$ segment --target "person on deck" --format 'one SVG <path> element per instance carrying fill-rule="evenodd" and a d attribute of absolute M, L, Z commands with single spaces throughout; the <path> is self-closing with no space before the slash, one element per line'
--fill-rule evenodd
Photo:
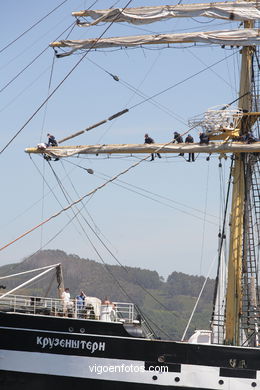
<path fill-rule="evenodd" d="M 47 135 L 48 139 L 47 147 L 52 146 L 58 146 L 58 144 L 54 136 L 48 133 Z"/>
<path fill-rule="evenodd" d="M 194 139 L 190 134 L 186 137 L 185 142 L 186 143 L 194 143 Z M 186 161 L 191 162 L 191 161 L 193 162 L 195 161 L 195 157 L 194 153 L 189 153 L 189 159 Z"/>
<path fill-rule="evenodd" d="M 62 294 L 61 297 L 63 301 L 63 311 L 66 316 L 68 313 L 68 309 L 72 307 L 73 305 L 73 304 L 70 299 L 70 293 L 69 288 L 65 288 L 65 289 Z"/>
<path fill-rule="evenodd" d="M 62 298 L 64 302 L 69 302 L 70 300 L 70 293 L 69 288 L 65 288 L 64 292 L 62 294 Z"/>
<path fill-rule="evenodd" d="M 144 143 L 149 144 L 155 143 L 154 142 L 154 140 L 146 133 L 144 137 L 145 137 Z M 149 161 L 153 161 L 154 159 L 154 153 L 151 154 L 151 160 Z M 159 157 L 157 158 L 161 158 L 161 155 L 158 153 L 155 154 Z"/>
<path fill-rule="evenodd" d="M 81 291 L 79 295 L 76 296 L 77 303 L 77 307 L 78 309 L 82 309 L 84 307 L 85 303 L 86 294 L 82 291 Z"/>
<path fill-rule="evenodd" d="M 106 297 L 106 298 L 101 301 L 101 313 L 100 320 L 102 321 L 111 322 L 115 321 L 116 317 L 116 308 L 115 304 Z"/>
<path fill-rule="evenodd" d="M 79 317 L 83 316 L 82 315 L 82 310 L 83 310 L 85 306 L 85 301 L 86 295 L 82 290 L 79 295 L 76 296 L 77 310 L 79 314 Z"/>

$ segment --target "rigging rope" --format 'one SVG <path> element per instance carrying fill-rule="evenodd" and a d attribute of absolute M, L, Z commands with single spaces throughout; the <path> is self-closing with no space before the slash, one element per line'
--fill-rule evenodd
<path fill-rule="evenodd" d="M 49 95 L 52 81 L 53 74 L 54 68 L 55 59 L 55 55 L 54 54 L 53 59 L 51 69 L 49 81 L 48 88 L 47 96 Z M 44 125 L 45 123 L 47 111 L 48 102 L 46 102 L 44 113 L 42 121 L 42 127 L 41 131 L 40 140 L 42 139 Z"/>
<path fill-rule="evenodd" d="M 84 209 L 87 214 L 87 215 L 91 221 L 96 231 L 97 231 L 102 235 L 104 239 L 112 245 L 111 242 L 109 242 L 108 238 L 104 236 L 100 229 L 96 224 L 93 218 L 89 212 L 86 208 L 86 204 L 83 204 L 83 208 L 80 211 L 83 209 Z M 76 195 L 79 197 L 79 194 L 71 179 L 70 180 L 70 176 L 68 175 L 63 163 L 63 161 L 61 161 L 61 164 L 63 168 L 65 173 L 67 174 L 68 178 L 69 181 Z M 88 171 L 88 168 L 86 168 L 84 169 Z"/>
<path fill-rule="evenodd" d="M 0 89 L 0 93 L 2 92 L 14 81 L 27 69 L 40 57 L 43 53 L 49 49 L 49 46 L 48 46 L 44 49 L 30 62 L 18 73 L 10 80 Z M 57 39 L 69 29 L 73 25 L 71 25 L 61 33 L 57 38 Z M 73 24 L 74 26 L 74 23 Z"/>
<path fill-rule="evenodd" d="M 48 160 L 48 162 L 49 166 L 62 192 L 68 204 L 72 201 L 72 199 L 69 195 L 58 176 L 54 170 L 52 166 Z M 77 219 L 77 221 L 83 232 L 87 237 L 89 241 L 91 241 L 90 240 L 79 219 L 78 216 L 82 209 L 80 211 L 76 206 L 76 210 L 79 211 L 76 213 L 73 208 L 71 209 L 75 218 Z M 72 219 L 71 220 L 72 222 Z"/>
<path fill-rule="evenodd" d="M 27 258 L 29 259 L 31 258 L 38 253 L 49 244 L 63 232 L 67 227 L 75 218 L 77 216 L 73 216 L 58 232 L 43 245 L 41 245 L 41 247 L 31 255 Z M 80 209 L 78 213 L 77 211 L 76 215 L 79 214 L 80 210 L 81 211 Z M 84 206 L 82 206 L 82 210 L 84 208 Z"/>
<path fill-rule="evenodd" d="M 105 262 L 103 258 L 99 252 L 96 247 L 90 239 L 83 227 L 82 228 L 94 250 L 102 262 L 106 269 L 119 286 L 120 288 L 124 293 L 130 300 L 131 302 L 135 303 L 135 301 L 127 292 L 122 286 L 119 281 L 113 273 L 109 268 L 109 267 Z M 96 232 L 83 215 L 81 215 L 84 220 L 93 233 L 103 246 L 108 252 L 120 267 L 124 269 L 125 272 L 129 273 L 129 271 L 127 267 L 122 264 L 119 260 L 113 253 L 99 236 Z M 136 284 L 148 295 L 163 308 L 168 311 L 169 308 L 166 306 L 148 290 L 140 283 L 136 280 L 135 279 Z M 169 335 L 160 328 L 159 328 L 157 324 L 153 322 L 154 325 L 161 331 L 166 335 L 169 337 Z M 173 312 L 170 312 L 172 316 L 178 317 L 180 316 Z M 79 211 L 80 213 L 83 208 L 84 206 Z"/>
<path fill-rule="evenodd" d="M 135 87 L 129 83 L 123 80 L 116 75 L 113 74 L 100 65 L 98 64 L 94 61 L 88 58 L 87 60 L 92 63 L 99 68 L 109 75 L 116 81 L 117 81 L 122 85 L 127 88 L 135 94 L 136 94 L 143 98 L 149 98 L 146 94 L 139 90 L 140 85 L 142 84 L 144 80 L 143 80 L 141 84 L 139 84 L 138 88 Z M 179 115 L 175 113 L 167 107 L 160 103 L 156 101 L 149 102 L 178 121 L 183 124 L 186 125 L 184 118 Z"/>
<path fill-rule="evenodd" d="M 217 273 L 214 290 L 213 299 L 213 303 L 212 320 L 214 315 L 215 309 L 215 305 L 219 280 L 220 274 L 219 276 L 220 271 L 221 261 L 221 257 L 222 249 L 225 238 L 225 231 L 227 216 L 229 199 L 232 181 L 232 174 L 234 162 L 234 158 L 232 158 L 231 161 L 229 177 L 227 192 L 226 198 L 225 207 L 222 225 L 222 230 L 220 234 L 220 242 L 218 250 L 218 264 Z"/>
<path fill-rule="evenodd" d="M 27 69 L 42 55 L 46 50 L 47 52 L 48 47 L 47 47 L 43 50 L 28 64 L 19 72 L 10 80 L 0 89 L 0 93 L 2 92 L 14 81 Z"/>
<path fill-rule="evenodd" d="M 51 93 L 40 105 L 24 124 L 15 134 L 8 142 L 0 152 L 1 155 L 6 149 L 21 132 L 42 108 L 45 104 L 56 92 L 60 87 L 69 77 L 77 67 L 84 59 L 88 54 L 95 46 L 95 45 L 103 36 L 113 24 L 114 22 L 120 14 L 114 18 L 114 19 L 98 38 L 96 40 L 93 44 L 90 49 L 88 49 L 84 55 L 80 58 L 72 68 L 66 75 L 58 84 Z M 125 7 L 121 10 L 123 11 L 133 0 L 129 0 Z"/>
<path fill-rule="evenodd" d="M 224 82 L 232 89 L 233 89 L 233 87 L 232 83 L 229 83 L 220 75 L 213 69 L 210 69 L 212 73 L 213 73 Z M 205 66 L 206 65 L 203 60 L 192 51 L 188 49 L 187 50 L 188 52 L 201 63 Z"/>
<path fill-rule="evenodd" d="M 215 256 L 212 262 L 207 275 L 204 282 L 198 297 L 193 309 L 190 317 L 181 339 L 181 341 L 184 341 L 187 331 L 189 327 L 194 314 L 197 307 L 200 299 L 203 292 L 208 279 L 214 264 L 216 260 L 217 256 Z"/>
<path fill-rule="evenodd" d="M 41 176 L 43 178 L 43 182 L 47 185 L 50 191 L 55 198 L 59 205 L 63 208 L 62 204 L 61 203 L 50 186 L 46 180 L 44 176 L 40 171 L 37 166 L 32 159 L 31 160 L 33 163 L 38 172 Z M 54 236 L 54 238 L 50 240 L 44 245 L 42 243 L 42 238 L 41 241 L 41 246 L 39 250 L 34 253 L 35 254 L 41 249 L 43 248 L 55 238 L 57 237 L 62 230 L 58 233 L 58 234 Z M 68 216 L 67 216 L 69 219 L 69 223 L 73 221 L 76 216 L 77 218 L 77 214 L 74 213 L 74 217 L 72 219 Z M 57 180 L 59 184 L 60 186 L 60 181 Z M 77 226 L 74 226 L 76 229 L 77 231 Z M 43 227 L 42 225 L 41 228 Z M 67 226 L 66 224 L 65 226 Z"/>
<path fill-rule="evenodd" d="M 128 186 L 139 190 L 144 192 L 145 193 L 153 195 L 157 197 L 168 201 L 179 205 L 184 207 L 195 211 L 199 213 L 203 213 L 205 212 L 201 210 L 193 207 L 188 206 L 183 203 L 176 201 L 164 196 L 151 191 L 145 189 L 139 186 L 134 185 L 119 179 L 117 182 L 128 185 Z M 80 165 L 74 163 L 68 160 L 63 160 L 67 163 L 71 164 L 80 168 L 84 170 L 88 169 Z M 101 172 L 98 173 L 102 175 L 101 177 L 103 180 L 103 177 L 109 178 L 109 176 Z M 214 218 L 218 218 L 214 215 L 209 213 L 206 215 L 208 215 Z M 124 187 L 122 188 L 126 188 L 128 187 Z M 149 198 L 153 200 L 155 199 Z M 161 202 L 161 203 L 165 205 L 165 204 Z M 94 175 L 97 176 L 98 178 L 98 175 Z"/>
<path fill-rule="evenodd" d="M 17 241 L 38 228 L 48 222 L 62 213 L 62 212 L 72 208 L 72 206 L 80 202 L 85 198 L 93 194 L 98 190 L 102 188 L 107 184 L 115 180 L 120 176 L 138 165 L 143 161 L 151 156 L 147 156 L 112 178 L 100 186 L 90 192 L 76 201 L 72 203 L 47 219 L 28 231 L 0 249 L 0 251 Z M 127 269 L 117 258 L 97 234 L 88 222 L 85 219 L 85 221 L 101 243 L 121 267 L 123 267 L 126 272 L 130 272 Z M 140 287 L 158 303 L 167 310 L 169 309 L 148 291 L 147 289 L 137 282 Z M 106 266 L 103 259 L 83 228 L 82 226 L 81 226 L 89 241 L 95 251 L 100 259 L 104 264 Z M 74 218 L 82 210 L 78 210 L 77 214 L 74 213 Z M 172 315 L 177 316 L 177 313 L 171 312 Z M 116 280 L 119 285 L 121 284 Z"/>
<path fill-rule="evenodd" d="M 171 89 L 176 87 L 193 78 L 206 71 L 216 65 L 227 59 L 225 58 L 220 60 L 219 60 L 210 65 L 203 69 L 191 75 L 175 84 L 151 96 L 150 98 L 136 104 L 129 108 L 129 110 L 136 107 L 145 102 L 166 92 Z M 228 56 L 227 58 L 231 57 L 238 53 L 238 51 L 237 51 Z"/>
<path fill-rule="evenodd" d="M 82 225 L 80 225 L 94 250 L 106 268 L 107 270 L 115 280 L 116 282 L 128 297 L 130 297 L 120 284 L 113 274 L 108 268 L 99 252 L 87 234 Z M 89 227 L 95 235 L 97 238 L 118 264 L 127 272 L 129 272 L 128 270 L 117 258 L 107 246 L 97 234 L 95 231 L 86 219 L 82 216 Z M 136 281 L 140 288 L 141 288 L 153 299 L 161 306 L 168 311 L 168 308 L 151 293 L 137 281 Z M 141 161 L 147 160 L 148 156 L 147 157 L 139 161 L 138 163 L 134 164 L 126 170 L 124 172 L 128 171 L 130 168 L 139 165 Z M 69 209 L 73 205 L 79 202 L 78 200 L 77 202 L 73 202 L 69 207 Z M 82 209 L 78 211 L 76 215 L 75 211 L 73 220 Z M 177 314 L 173 312 L 170 312 L 172 315 L 177 316 Z M 104 184 L 110 183 L 113 178 L 105 183 Z M 102 188 L 104 185 L 99 187 L 97 188 Z M 67 207 L 62 210 L 68 209 L 68 207 Z M 68 201 L 67 196 L 64 195 Z M 80 199 L 82 199 L 87 196 L 85 196 Z M 118 173 L 117 177 L 120 175 Z M 48 161 L 49 165 L 51 164 Z M 57 180 L 59 179 L 56 176 Z M 1 248 L 1 250 L 3 249 L 5 248 Z M 51 169 L 53 170 L 52 166 Z M 92 194 L 94 190 L 93 189 Z M 115 180 L 116 176 L 114 179 Z M 156 324 L 155 325 L 158 327 Z"/>
<path fill-rule="evenodd" d="M 123 110 L 113 115 L 107 119 L 101 121 L 83 130 L 78 131 L 78 132 L 71 135 L 60 140 L 59 139 L 59 143 L 62 143 L 67 140 L 78 136 L 82 134 L 87 131 L 91 130 L 105 123 L 109 120 L 115 119 L 116 118 L 124 114 L 130 110 L 131 109 L 141 104 L 142 102 L 141 102 L 136 105 L 135 105 L 128 109 Z M 89 59 L 89 61 L 93 63 L 100 68 L 113 77 L 116 81 L 120 81 L 118 77 L 109 72 L 93 61 Z M 225 109 L 230 105 L 249 93 L 250 92 L 248 92 L 226 105 L 222 108 Z M 193 75 L 195 76 L 203 71 L 208 69 L 212 67 L 214 65 L 224 60 L 221 60 L 214 64 L 199 72 Z M 190 76 L 189 78 L 182 81 L 167 89 L 168 90 L 191 78 L 194 76 Z M 163 92 L 160 92 L 160 93 L 147 98 L 143 101 L 144 102 L 151 100 L 153 97 L 157 96 Z M 189 130 L 181 135 L 183 135 L 187 134 L 191 129 L 195 128 L 199 124 L 196 124 L 196 125 L 188 129 Z M 228 57 L 232 56 L 237 53 L 237 52 L 229 56 Z M 145 95 L 140 93 L 140 95 Z M 138 94 L 138 90 L 136 90 L 137 92 Z M 162 91 L 165 92 L 166 90 Z"/>
<path fill-rule="evenodd" d="M 206 215 L 207 206 L 208 198 L 208 192 L 209 174 L 209 163 L 207 166 L 206 189 L 206 193 L 205 202 L 204 214 L 203 225 L 202 234 L 201 251 L 200 266 L 200 270 L 199 274 L 202 274 L 202 267 L 203 255 L 205 239 Z"/>
<path fill-rule="evenodd" d="M 122 286 L 119 282 L 114 275 L 112 271 L 109 270 L 107 264 L 105 263 L 103 258 L 91 240 L 89 236 L 78 219 L 77 216 L 82 210 L 85 206 L 85 204 L 81 209 L 77 209 L 77 213 L 75 213 L 73 209 L 74 216 L 73 219 L 76 218 L 81 227 L 83 232 L 97 255 L 104 265 L 106 269 L 117 283 L 122 291 L 126 294 L 127 297 L 131 299 L 132 303 L 134 301 Z M 114 259 L 128 274 L 130 272 L 129 271 L 119 260 L 113 253 L 99 236 L 90 224 L 83 215 L 81 215 L 84 220 L 93 233 L 96 237 L 101 243 L 104 247 Z M 160 301 L 149 291 L 137 281 L 136 282 L 140 288 L 144 290 L 146 294 L 150 296 L 154 300 L 161 306 L 165 309 L 168 310 L 168 308 Z M 69 202 L 69 200 L 65 193 L 65 191 L 58 177 L 51 166 L 50 166 L 57 181 L 58 181 L 60 187 L 67 201 Z M 160 329 L 163 333 L 164 332 L 168 337 L 169 335 L 161 329 L 155 324 L 159 330 Z M 172 312 L 171 313 L 171 314 L 178 317 L 178 315 Z M 49 165 L 50 165 L 50 162 L 48 161 Z M 71 219 L 70 223 L 73 220 Z"/>
<path fill-rule="evenodd" d="M 95 127 L 97 127 L 107 122 L 107 120 L 111 120 L 127 112 L 131 109 L 135 108 L 140 105 L 164 93 L 173 88 L 178 86 L 183 83 L 200 74 L 225 60 L 226 58 L 218 61 L 212 64 L 198 72 L 175 84 L 155 94 L 150 97 L 145 99 L 129 108 L 121 111 L 111 116 L 107 119 L 97 123 L 77 133 L 73 137 L 80 134 L 83 132 L 90 130 Z M 34 117 L 42 108 L 45 104 L 54 94 L 76 68 L 86 56 L 89 52 L 94 46 L 94 45 L 89 49 L 86 52 L 76 64 L 72 68 L 63 79 L 55 88 L 49 96 L 43 102 L 38 108 L 25 123 L 16 133 L 9 141 L 0 152 L 1 155 L 6 149 L 28 124 Z M 97 42 L 106 32 L 113 22 L 107 27 L 107 28 L 100 36 L 96 41 Z M 232 56 L 237 53 L 232 53 L 228 58 Z M 61 140 L 62 143 L 65 139 Z M 129 3 L 133 0 L 129 0 Z"/>
<path fill-rule="evenodd" d="M 51 11 L 43 17 L 40 19 L 25 31 L 4 47 L 1 50 L 0 48 L 0 53 L 1 53 L 10 46 L 18 40 L 28 32 L 34 28 L 37 25 L 45 19 L 60 7 L 69 0 L 65 0 L 57 6 Z"/>
<path fill-rule="evenodd" d="M 53 56 L 52 66 L 51 69 L 49 81 L 47 96 L 49 95 L 50 91 L 53 73 L 54 68 L 55 56 Z M 47 109 L 48 105 L 48 101 L 45 106 L 42 122 L 42 127 L 41 131 L 40 140 L 42 139 L 43 131 L 46 119 Z M 44 212 L 44 199 L 45 181 L 44 174 L 41 176 L 43 177 L 42 188 L 43 193 L 42 200 L 42 214 L 41 216 L 43 220 Z M 43 237 L 43 227 L 41 227 L 41 245 L 42 247 Z M 45 173 L 45 164 L 43 164 L 43 169 Z"/>
<path fill-rule="evenodd" d="M 148 159 L 150 157 L 148 154 L 148 156 L 133 164 L 129 167 L 113 177 L 109 180 L 101 185 L 97 187 L 69 205 L 38 224 L 7 244 L 0 248 L 0 252 L 1 251 L 8 247 L 28 234 L 42 226 L 51 220 L 57 217 L 63 213 L 65 211 L 69 209 L 76 204 L 80 203 L 84 199 L 95 193 L 99 190 L 106 186 L 108 184 L 115 180 L 120 176 L 126 173 L 137 166 L 142 162 Z"/>
<path fill-rule="evenodd" d="M 204 218 L 202 218 L 186 211 L 180 209 L 176 207 L 170 205 L 159 200 L 155 199 L 148 195 L 143 194 L 135 190 L 128 188 L 127 187 L 122 185 L 115 182 L 113 182 L 113 184 L 132 192 L 158 203 L 171 208 L 178 211 L 188 215 L 194 216 L 193 217 L 213 225 L 217 225 L 213 222 L 205 219 L 205 211 L 203 212 L 200 210 L 192 208 L 192 209 L 204 214 Z M 137 188 L 143 191 L 159 197 L 167 199 L 169 201 L 174 202 L 168 198 L 158 195 L 149 191 L 147 191 L 141 188 L 136 186 L 132 186 L 133 188 Z M 123 182 L 124 183 L 130 186 L 128 183 Z M 182 204 L 185 207 L 189 207 L 187 206 L 186 206 Z M 94 175 L 97 177 L 98 177 L 100 176 Z M 120 182 L 121 182 L 123 181 L 118 180 Z M 101 178 L 103 179 L 101 176 L 99 177 Z M 180 202 L 176 202 L 174 203 L 178 203 Z"/>
<path fill-rule="evenodd" d="M 59 203 L 60 207 L 64 207 L 63 206 L 55 194 L 53 190 L 50 186 L 48 182 L 45 178 L 44 176 L 39 169 L 31 157 L 30 155 L 31 162 L 32 161 L 34 166 L 37 170 L 38 172 L 41 176 L 44 182 L 48 187 L 50 191 L 58 203 Z"/>
<path fill-rule="evenodd" d="M 104 124 L 105 123 L 109 120 L 111 120 L 128 112 L 132 109 L 144 103 L 149 101 L 171 89 L 176 87 L 183 83 L 200 74 L 218 64 L 225 60 L 226 60 L 226 56 L 225 58 L 218 61 L 208 66 L 200 71 L 195 73 L 181 81 L 151 96 L 146 98 L 140 102 L 132 106 L 128 109 L 123 110 L 113 115 L 107 119 L 101 121 L 91 126 L 90 126 L 83 130 L 78 131 L 78 132 L 73 134 L 58 141 L 60 143 L 61 143 L 67 140 L 78 136 L 84 133 L 85 132 Z M 191 128 L 189 128 L 186 132 L 181 135 L 183 135 L 187 134 L 190 130 L 198 126 L 197 125 Z M 233 53 L 229 56 L 227 58 L 234 56 L 238 52 L 236 51 L 237 52 Z M 108 73 L 110 72 L 105 71 Z"/>

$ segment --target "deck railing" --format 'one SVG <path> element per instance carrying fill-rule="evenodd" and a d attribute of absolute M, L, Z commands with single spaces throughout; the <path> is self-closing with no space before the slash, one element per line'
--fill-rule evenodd
<path fill-rule="evenodd" d="M 29 314 L 34 315 L 46 315 L 64 317 L 69 317 L 85 319 L 91 319 L 112 322 L 117 322 L 134 323 L 136 318 L 136 314 L 134 303 L 114 302 L 109 305 L 102 305 L 100 300 L 96 298 L 86 298 L 85 304 L 80 304 L 76 299 L 72 299 L 68 302 L 64 302 L 63 299 L 32 296 L 16 295 L 8 295 L 2 298 L 1 298 L 3 294 L 0 294 L 0 311 Z"/>

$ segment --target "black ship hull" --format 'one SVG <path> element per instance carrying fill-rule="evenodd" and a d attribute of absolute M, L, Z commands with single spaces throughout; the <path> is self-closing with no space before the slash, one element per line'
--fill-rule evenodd
<path fill-rule="evenodd" d="M 201 389 L 205 390 L 226 389 L 243 390 L 260 386 L 260 349 L 254 348 L 195 344 L 158 340 L 151 340 L 133 337 L 125 328 L 123 324 L 79 319 L 38 316 L 10 313 L 0 313 L 1 340 L 0 347 L 0 384 L 2 390 L 35 389 L 39 390 L 59 386 L 74 388 L 73 390 L 85 388 L 105 389 L 146 390 L 152 386 L 157 389 Z"/>

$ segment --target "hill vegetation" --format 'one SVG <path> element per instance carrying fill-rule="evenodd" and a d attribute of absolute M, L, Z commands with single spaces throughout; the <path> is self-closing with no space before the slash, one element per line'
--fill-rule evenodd
<path fill-rule="evenodd" d="M 141 310 L 148 319 L 157 334 L 163 338 L 169 337 L 177 340 L 181 338 L 205 279 L 201 276 L 192 276 L 177 272 L 171 273 L 165 282 L 156 271 L 138 268 L 104 265 L 92 260 L 80 258 L 76 255 L 69 255 L 59 250 L 44 250 L 18 263 L 0 267 L 0 275 L 7 275 L 14 274 L 24 271 L 60 263 L 62 264 L 65 286 L 70 288 L 71 296 L 76 296 L 81 289 L 89 296 L 95 296 L 101 298 L 107 297 L 113 301 L 133 302 L 138 305 Z M 208 280 L 189 329 L 188 336 L 196 329 L 208 329 L 211 315 L 214 280 Z M 49 273 L 40 280 L 35 281 L 22 289 L 17 293 L 43 296 L 56 296 L 57 290 L 54 275 Z M 35 275 L 29 274 L 5 280 L 5 287 L 9 290 Z"/>

